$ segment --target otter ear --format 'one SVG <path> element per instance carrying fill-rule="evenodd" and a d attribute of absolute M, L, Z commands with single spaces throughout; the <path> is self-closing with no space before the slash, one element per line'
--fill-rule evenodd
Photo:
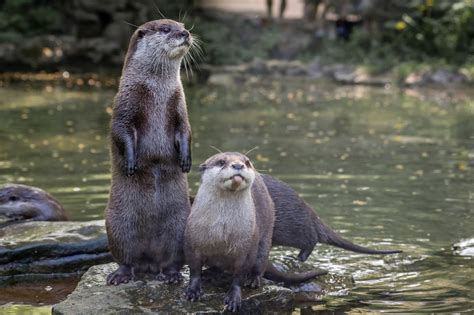
<path fill-rule="evenodd" d="M 137 39 L 140 39 L 144 37 L 146 33 L 146 31 L 142 29 L 139 29 L 137 32 Z"/>
<path fill-rule="evenodd" d="M 202 163 L 199 167 L 199 170 L 201 173 L 205 171 L 207 169 L 207 165 L 203 163 L 203 165 Z"/>

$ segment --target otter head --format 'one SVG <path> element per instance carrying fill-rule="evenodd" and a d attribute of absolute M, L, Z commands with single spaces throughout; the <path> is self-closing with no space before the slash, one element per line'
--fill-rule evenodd
<path fill-rule="evenodd" d="M 28 219 L 42 221 L 60 221 L 67 220 L 67 217 L 62 206 L 56 199 L 46 192 L 38 188 L 16 184 L 7 184 L 0 187 L 0 215 L 14 220 L 26 220 Z"/>
<path fill-rule="evenodd" d="M 250 160 L 243 154 L 235 152 L 226 152 L 217 154 L 209 158 L 200 166 L 201 176 L 201 185 L 204 185 L 210 188 L 213 187 L 223 191 L 229 191 L 233 192 L 246 190 L 252 186 L 256 173 Z"/>
<path fill-rule="evenodd" d="M 168 19 L 161 19 L 147 22 L 136 29 L 131 38 L 127 55 L 125 61 L 124 68 L 133 60 L 134 62 L 150 64 L 154 65 L 162 63 L 167 64 L 175 62 L 179 64 L 181 60 L 189 50 L 193 42 L 193 38 L 189 31 L 185 29 L 184 24 Z"/>

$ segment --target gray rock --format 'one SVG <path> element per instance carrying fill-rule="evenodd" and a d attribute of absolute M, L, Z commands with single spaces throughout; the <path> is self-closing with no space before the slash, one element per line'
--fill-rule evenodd
<path fill-rule="evenodd" d="M 460 241 L 460 242 L 453 244 L 452 249 L 455 254 L 462 256 L 469 256 L 474 257 L 474 238 L 470 238 L 472 239 L 465 239 Z"/>
<path fill-rule="evenodd" d="M 9 225 L 0 229 L 0 284 L 15 281 L 28 281 L 49 278 L 67 277 L 79 275 L 93 265 L 112 261 L 112 257 L 108 251 L 107 240 L 103 219 L 98 221 L 82 222 L 24 222 L 19 224 Z"/>
<path fill-rule="evenodd" d="M 447 69 L 440 69 L 436 71 L 430 76 L 430 78 L 432 82 L 444 85 L 451 85 L 464 83 L 468 81 L 466 76 L 463 74 L 456 71 L 452 71 Z"/>
<path fill-rule="evenodd" d="M 152 279 L 140 280 L 118 286 L 106 286 L 105 282 L 106 276 L 118 267 L 115 263 L 91 267 L 83 276 L 76 289 L 65 301 L 53 306 L 52 314 L 77 314 L 78 310 L 84 314 L 107 314 L 154 313 L 158 312 L 178 314 L 193 313 L 222 313 L 224 309 L 223 301 L 230 282 L 230 277 L 226 275 L 222 276 L 208 275 L 204 272 L 203 289 L 205 294 L 199 302 L 192 303 L 186 300 L 183 294 L 188 282 L 188 275 L 185 271 L 185 279 L 180 285 L 168 285 Z M 343 287 L 351 286 L 351 281 L 346 278 L 336 278 L 329 276 L 324 276 L 313 282 L 307 283 L 295 288 L 287 288 L 268 282 L 258 289 L 253 290 L 247 289 L 242 289 L 242 314 L 257 313 L 290 313 L 299 303 L 319 300 L 325 294 L 336 291 Z"/>

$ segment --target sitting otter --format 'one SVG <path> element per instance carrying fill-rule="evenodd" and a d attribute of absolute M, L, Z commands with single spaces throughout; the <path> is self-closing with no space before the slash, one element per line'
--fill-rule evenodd
<path fill-rule="evenodd" d="M 239 309 L 241 304 L 241 285 L 248 276 L 250 287 L 258 287 L 262 276 L 272 280 L 289 283 L 305 281 L 323 273 L 315 271 L 292 275 L 288 275 L 277 271 L 269 261 L 269 256 L 272 240 L 272 235 L 275 218 L 275 210 L 273 202 L 261 175 L 255 171 L 249 159 L 243 154 L 233 152 L 218 154 L 208 159 L 201 167 L 201 184 L 194 201 L 187 223 L 185 233 L 185 256 L 190 268 L 190 284 L 186 292 L 188 299 L 195 301 L 202 295 L 201 284 L 201 271 L 203 264 L 232 272 L 233 276 L 232 285 L 224 301 L 228 310 L 235 311 Z"/>
<path fill-rule="evenodd" d="M 22 220 L 41 221 L 66 221 L 68 218 L 62 206 L 55 198 L 45 191 L 39 188 L 18 184 L 7 184 L 0 186 L 0 215 L 5 217 L 9 220 L 2 224 L 8 224 L 13 222 Z"/>

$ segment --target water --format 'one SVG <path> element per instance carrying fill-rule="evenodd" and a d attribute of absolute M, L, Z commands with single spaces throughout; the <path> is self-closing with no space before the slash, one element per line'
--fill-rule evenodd
<path fill-rule="evenodd" d="M 195 193 L 198 183 L 198 165 L 215 152 L 209 145 L 228 151 L 246 151 L 258 146 L 249 155 L 262 173 L 269 173 L 285 181 L 297 190 L 329 225 L 346 237 L 362 245 L 383 248 L 403 249 L 404 254 L 384 257 L 362 255 L 322 245 L 313 252 L 309 262 L 335 273 L 352 275 L 355 281 L 354 289 L 326 297 L 320 304 L 300 308 L 303 313 L 321 310 L 384 311 L 401 312 L 414 311 L 449 312 L 474 310 L 474 266 L 472 256 L 460 256 L 451 249 L 452 244 L 474 236 L 474 104 L 472 91 L 410 90 L 358 87 L 343 87 L 321 82 L 293 80 L 282 81 L 249 77 L 229 85 L 210 85 L 186 88 L 189 114 L 193 131 L 193 169 L 189 176 L 190 188 Z M 49 85 L 45 87 L 10 86 L 1 88 L 0 113 L 0 183 L 15 182 L 41 187 L 58 197 L 74 220 L 91 220 L 102 218 L 108 195 L 109 182 L 108 129 L 114 89 L 69 89 Z"/>

